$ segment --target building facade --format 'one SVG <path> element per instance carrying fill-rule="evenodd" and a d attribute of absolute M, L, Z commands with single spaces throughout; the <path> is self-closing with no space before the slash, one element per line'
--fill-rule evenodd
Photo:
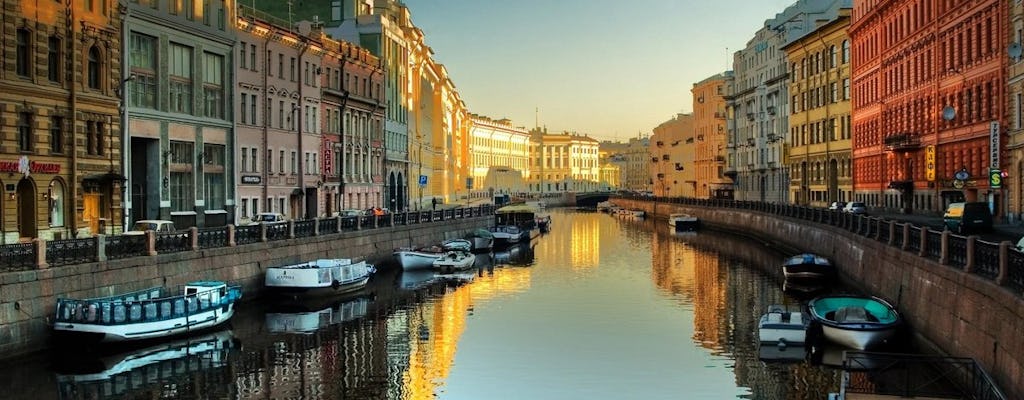
<path fill-rule="evenodd" d="M 990 184 L 990 171 L 1001 172 L 1006 141 L 1002 139 L 1005 122 L 1007 51 L 1008 2 L 992 0 L 968 2 L 941 2 L 919 1 L 893 2 L 867 0 L 854 3 L 849 35 L 852 49 L 852 137 L 855 198 L 875 208 L 941 212 L 948 203 L 956 201 L 988 201 L 996 216 L 1004 213 L 1003 188 Z"/>
<path fill-rule="evenodd" d="M 836 6 L 845 6 L 812 31 L 781 48 L 786 54 L 789 70 L 790 115 L 786 161 L 791 173 L 789 192 L 791 201 L 796 204 L 823 207 L 837 201 L 846 202 L 853 198 L 852 160 L 850 118 L 851 111 L 850 104 L 850 42 L 846 32 L 849 25 L 850 7 L 837 1 Z"/>
<path fill-rule="evenodd" d="M 574 133 L 549 134 L 546 130 L 536 128 L 530 131 L 530 151 L 532 167 L 527 178 L 531 192 L 547 193 L 560 192 L 587 192 L 599 190 L 599 142 L 587 136 Z"/>
<path fill-rule="evenodd" d="M 123 192 L 121 119 L 118 111 L 123 87 L 121 15 L 116 4 L 89 2 L 4 2 L 0 12 L 6 39 L 3 44 L 5 57 L 0 62 L 0 125 L 5 136 L 0 151 L 0 171 L 7 173 L 0 179 L 3 190 L 0 200 L 0 243 L 13 243 L 39 238 L 48 239 L 119 233 L 123 228 Z"/>
<path fill-rule="evenodd" d="M 485 116 L 471 114 L 470 141 L 470 178 L 472 179 L 471 190 L 473 198 L 490 198 L 496 190 L 508 190 L 512 192 L 529 191 L 524 182 L 530 167 L 530 134 L 524 127 L 515 127 L 509 119 L 494 120 Z"/>
<path fill-rule="evenodd" d="M 1008 84 L 1007 91 L 1008 97 L 1007 108 L 1008 124 L 1005 128 L 1007 141 L 1006 149 L 1008 160 L 1004 167 L 1008 175 L 1003 182 L 1006 195 L 1007 217 L 1015 221 L 1021 221 L 1024 217 L 1024 61 L 1021 52 L 1024 45 L 1024 2 L 1012 2 L 1009 6 L 1008 56 L 1007 79 Z"/>
<path fill-rule="evenodd" d="M 705 198 L 733 199 L 732 181 L 725 176 L 727 134 L 726 129 L 726 105 L 725 96 L 732 84 L 732 71 L 725 71 L 694 84 L 691 90 L 693 97 L 693 121 L 695 137 L 694 169 L 695 179 L 694 197 Z"/>
<path fill-rule="evenodd" d="M 626 191 L 641 192 L 648 192 L 652 190 L 651 168 L 653 156 L 649 148 L 650 138 L 641 136 L 636 138 L 631 138 L 626 143 L 606 141 L 600 143 L 601 150 L 608 152 L 609 162 L 619 167 L 620 184 L 617 189 Z"/>
<path fill-rule="evenodd" d="M 651 163 L 649 180 L 653 183 L 653 193 L 657 196 L 684 197 L 695 197 L 697 192 L 696 151 L 696 133 L 694 127 L 694 114 L 677 114 L 674 118 L 655 127 L 649 143 L 650 147 Z"/>
<path fill-rule="evenodd" d="M 207 2 L 203 8 L 190 3 L 138 0 L 124 3 L 126 15 L 123 26 L 124 57 L 122 63 L 128 67 L 122 74 L 126 107 L 125 148 L 127 185 L 130 196 L 125 203 L 130 220 L 153 219 L 170 219 L 178 227 L 215 226 L 233 223 L 235 214 L 234 133 L 234 85 L 233 80 L 235 44 L 234 2 Z"/>

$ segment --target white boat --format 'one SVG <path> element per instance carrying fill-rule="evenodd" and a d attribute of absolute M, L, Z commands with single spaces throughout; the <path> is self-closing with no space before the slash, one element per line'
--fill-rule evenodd
<path fill-rule="evenodd" d="M 676 232 L 695 231 L 700 227 L 700 222 L 697 217 L 683 213 L 674 213 L 669 216 L 668 223 Z"/>
<path fill-rule="evenodd" d="M 822 328 L 822 332 L 826 338 L 835 343 L 857 350 L 870 350 L 886 343 L 895 337 L 902 323 L 901 317 L 889 303 L 876 297 L 848 295 L 819 296 L 808 303 L 808 308 L 810 315 Z"/>
<path fill-rule="evenodd" d="M 351 259 L 340 259 L 319 259 L 314 261 L 297 264 L 268 268 L 265 277 L 265 287 L 270 290 L 283 293 L 338 294 L 359 290 L 365 286 L 370 276 L 375 272 L 375 268 L 364 261 L 355 262 Z"/>
<path fill-rule="evenodd" d="M 442 246 L 441 247 L 445 250 L 453 250 L 464 251 L 468 252 L 472 250 L 473 244 L 470 240 L 466 239 L 449 239 L 442 242 Z"/>
<path fill-rule="evenodd" d="M 529 238 L 529 231 L 520 228 L 516 226 L 508 225 L 498 225 L 500 226 L 491 227 L 490 230 L 493 236 L 495 245 L 508 245 L 518 243 L 525 238 Z"/>
<path fill-rule="evenodd" d="M 806 333 L 810 320 L 800 310 L 791 310 L 781 305 L 772 305 L 768 307 L 767 312 L 761 316 L 758 326 L 759 343 L 764 344 L 774 344 L 779 346 L 796 345 L 801 345 L 805 343 Z"/>
<path fill-rule="evenodd" d="M 448 272 L 464 270 L 471 268 L 474 265 L 476 257 L 471 252 L 455 251 L 450 251 L 445 253 L 442 257 L 433 262 L 433 267 L 441 272 Z"/>
<path fill-rule="evenodd" d="M 434 261 L 441 257 L 446 251 L 438 246 L 431 246 L 420 248 L 405 248 L 399 249 L 393 252 L 394 257 L 404 271 L 422 269 L 427 269 L 432 267 Z"/>
<path fill-rule="evenodd" d="M 604 212 L 609 212 L 607 211 L 615 205 L 612 202 L 608 201 L 602 201 L 597 203 L 596 207 L 597 211 Z"/>
<path fill-rule="evenodd" d="M 268 311 L 265 316 L 266 331 L 273 333 L 291 333 L 308 334 L 313 333 L 322 328 L 362 318 L 366 315 L 370 299 L 363 297 L 358 297 L 335 304 L 322 307 L 324 308 L 312 309 L 298 307 L 292 310 L 283 311 L 279 310 Z"/>
<path fill-rule="evenodd" d="M 53 327 L 55 333 L 89 341 L 117 342 L 159 338 L 188 333 L 213 327 L 228 321 L 234 313 L 234 305 L 242 296 L 241 287 L 220 281 L 197 281 L 186 284 L 176 295 L 163 288 L 157 287 L 108 297 L 88 299 L 58 299 Z"/>
<path fill-rule="evenodd" d="M 494 243 L 494 237 L 493 233 L 486 229 L 476 229 L 467 235 L 466 239 L 472 242 L 472 250 L 479 252 L 492 250 Z"/>

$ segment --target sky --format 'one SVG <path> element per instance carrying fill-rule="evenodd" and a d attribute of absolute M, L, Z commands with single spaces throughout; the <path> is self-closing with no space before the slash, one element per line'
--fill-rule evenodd
<path fill-rule="evenodd" d="M 732 53 L 744 47 L 758 29 L 796 0 L 404 0 L 411 13 L 413 24 L 424 31 L 426 44 L 434 50 L 434 61 L 443 64 L 470 112 L 493 118 L 510 118 L 516 127 L 546 126 L 550 132 L 570 131 L 604 140 L 623 140 L 650 133 L 654 127 L 683 112 L 692 112 L 692 84 L 732 68 Z"/>

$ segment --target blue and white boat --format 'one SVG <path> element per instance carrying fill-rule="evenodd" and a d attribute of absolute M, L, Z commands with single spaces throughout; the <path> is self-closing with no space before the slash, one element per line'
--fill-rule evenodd
<path fill-rule="evenodd" d="M 265 287 L 269 290 L 279 293 L 288 294 L 339 294 L 351 292 L 361 289 L 366 285 L 371 275 L 376 272 L 375 268 L 364 261 L 355 261 L 351 259 L 340 258 L 336 259 L 319 259 L 314 261 L 278 267 L 267 268 L 265 279 Z"/>
<path fill-rule="evenodd" d="M 812 319 L 821 326 L 823 335 L 834 343 L 858 350 L 868 350 L 879 347 L 894 338 L 902 323 L 901 317 L 891 304 L 877 297 L 852 295 L 831 295 L 815 298 L 808 303 L 808 311 Z"/>
<path fill-rule="evenodd" d="M 53 330 L 60 335 L 68 335 L 85 341 L 118 342 L 158 338 L 184 334 L 217 326 L 229 320 L 234 312 L 234 305 L 242 296 L 241 287 L 220 281 L 196 281 L 187 284 L 175 294 L 162 287 L 157 287 L 113 296 L 87 299 L 75 299 L 61 298 L 57 300 Z"/>

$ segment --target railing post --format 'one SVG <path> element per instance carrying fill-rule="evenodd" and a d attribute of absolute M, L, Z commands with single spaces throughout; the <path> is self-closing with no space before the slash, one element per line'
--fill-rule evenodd
<path fill-rule="evenodd" d="M 895 231 L 896 224 L 892 222 L 889 222 L 888 226 L 889 234 L 889 238 L 887 244 L 887 245 L 891 246 L 895 240 L 896 230 Z"/>
<path fill-rule="evenodd" d="M 236 226 L 233 224 L 228 224 L 227 227 L 227 246 L 232 247 L 237 246 L 236 237 Z"/>
<path fill-rule="evenodd" d="M 95 235 L 96 253 L 96 260 L 100 262 L 109 260 L 108 259 L 105 251 L 106 235 L 102 234 Z"/>
<path fill-rule="evenodd" d="M 950 233 L 948 230 L 944 230 L 941 234 L 941 239 L 940 254 L 939 263 L 942 265 L 948 265 L 950 261 L 949 258 L 949 243 Z"/>
<path fill-rule="evenodd" d="M 150 256 L 157 256 L 156 245 L 156 240 L 155 232 L 151 230 L 145 231 L 145 235 L 147 250 L 147 254 Z"/>
<path fill-rule="evenodd" d="M 362 229 L 362 222 L 361 224 L 363 217 L 361 216 L 356 216 L 355 219 L 355 228 L 357 231 Z"/>
<path fill-rule="evenodd" d="M 191 241 L 191 251 L 199 251 L 198 228 L 193 226 L 189 229 L 189 233 Z"/>
<path fill-rule="evenodd" d="M 965 255 L 965 264 L 963 268 L 965 273 L 970 273 L 974 270 L 975 266 L 975 251 L 977 236 L 971 235 L 966 238 Z M 949 232 L 948 230 L 944 231 L 944 235 Z"/>
<path fill-rule="evenodd" d="M 908 248 L 910 239 L 910 233 L 911 225 L 908 223 L 904 223 L 902 231 L 903 239 L 901 246 L 901 250 L 905 250 Z"/>
<path fill-rule="evenodd" d="M 46 260 L 46 241 L 40 238 L 36 238 L 31 241 L 35 250 L 36 258 L 35 262 L 37 269 L 44 269 L 48 268 L 48 264 Z"/>
<path fill-rule="evenodd" d="M 1013 244 L 1008 241 L 1002 241 L 999 245 L 999 271 L 995 281 L 997 285 L 1004 286 L 1008 278 L 1008 268 L 1009 264 L 1008 259 L 1009 249 Z"/>
<path fill-rule="evenodd" d="M 373 218 L 373 227 L 374 229 L 379 228 L 379 220 L 378 216 L 374 215 Z"/>
<path fill-rule="evenodd" d="M 342 227 L 342 223 L 343 219 L 340 215 L 334 218 L 336 218 L 336 233 L 341 233 L 343 229 Z"/>
<path fill-rule="evenodd" d="M 261 242 L 267 242 L 268 240 L 267 234 L 268 228 L 267 224 L 265 223 L 260 223 L 261 238 Z"/>
<path fill-rule="evenodd" d="M 920 243 L 920 247 L 918 255 L 924 257 L 927 253 L 927 238 L 930 231 L 926 226 L 922 226 L 924 227 L 919 227 L 920 233 L 919 241 Z"/>
<path fill-rule="evenodd" d="M 388 214 L 389 222 L 389 226 L 393 227 L 395 226 L 394 222 L 395 220 L 394 213 L 390 213 Z"/>
<path fill-rule="evenodd" d="M 314 218 L 314 230 L 313 235 L 316 236 L 320 236 L 320 231 L 319 224 L 320 218 L 318 217 L 316 218 Z"/>
<path fill-rule="evenodd" d="M 877 218 L 876 220 L 875 218 L 876 225 L 875 240 L 880 240 L 882 236 L 883 223 L 883 219 L 881 218 Z"/>
<path fill-rule="evenodd" d="M 294 239 L 295 237 L 295 220 L 293 219 L 287 221 L 287 238 L 290 239 Z"/>

